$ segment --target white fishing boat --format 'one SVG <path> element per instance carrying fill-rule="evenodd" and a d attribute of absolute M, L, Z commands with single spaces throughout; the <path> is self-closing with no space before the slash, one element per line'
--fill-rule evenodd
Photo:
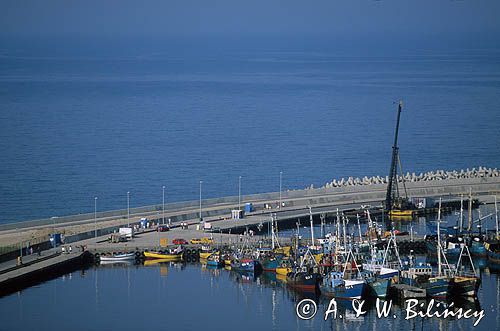
<path fill-rule="evenodd" d="M 100 255 L 100 261 L 103 262 L 117 262 L 130 261 L 135 259 L 135 253 L 122 253 L 118 254 Z"/>

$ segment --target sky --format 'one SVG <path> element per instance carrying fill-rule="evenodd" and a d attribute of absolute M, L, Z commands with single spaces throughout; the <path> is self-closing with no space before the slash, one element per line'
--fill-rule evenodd
<path fill-rule="evenodd" d="M 178 0 L 148 1 L 112 0 L 104 1 L 88 0 L 84 1 L 66 0 L 39 1 L 35 0 L 0 0 L 0 38 L 43 38 L 58 37 L 81 38 L 202 38 L 213 37 L 236 38 L 328 38 L 332 40 L 411 40 L 416 39 L 441 40 L 481 40 L 487 45 L 495 42 L 500 31 L 500 1 L 496 0 L 333 0 L 254 0 L 250 1 L 230 0 Z"/>

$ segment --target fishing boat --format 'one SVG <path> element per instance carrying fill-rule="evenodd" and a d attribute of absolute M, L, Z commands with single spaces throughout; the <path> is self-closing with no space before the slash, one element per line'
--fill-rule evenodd
<path fill-rule="evenodd" d="M 302 270 L 300 271 L 293 271 L 287 274 L 286 281 L 288 285 L 294 288 L 311 291 L 315 291 L 318 287 L 319 283 L 321 279 L 321 274 Z"/>
<path fill-rule="evenodd" d="M 144 252 L 144 256 L 147 258 L 156 259 L 161 259 L 173 261 L 178 261 L 182 260 L 183 250 L 181 246 L 177 248 L 169 251 L 148 251 Z"/>
<path fill-rule="evenodd" d="M 470 250 L 470 254 L 474 256 L 482 257 L 486 257 L 487 255 L 487 251 L 485 246 L 484 245 L 484 239 L 483 237 L 479 235 L 479 236 L 476 235 L 471 238 Z"/>
<path fill-rule="evenodd" d="M 491 264 L 496 265 L 500 265 L 500 241 L 492 241 L 494 242 L 489 242 L 485 243 L 485 247 L 487 252 L 488 262 Z"/>
<path fill-rule="evenodd" d="M 456 276 L 451 279 L 450 284 L 450 295 L 455 296 L 461 296 L 476 297 L 478 290 L 480 286 L 481 282 L 480 278 L 476 276 Z"/>
<path fill-rule="evenodd" d="M 429 265 L 420 264 L 416 266 L 412 266 L 401 271 L 401 275 L 400 279 L 403 283 L 411 286 L 415 286 L 426 290 L 427 296 L 434 298 L 446 298 L 448 294 L 449 290 L 450 281 L 450 277 L 446 276 L 433 275 L 432 267 Z"/>
<path fill-rule="evenodd" d="M 200 259 L 205 260 L 203 259 L 208 259 L 208 257 L 215 253 L 217 253 L 217 251 L 212 249 L 208 246 L 202 246 L 202 250 L 199 254 Z"/>
<path fill-rule="evenodd" d="M 412 219 L 412 217 L 415 211 L 413 210 L 404 210 L 392 209 L 388 211 L 388 215 L 393 218 L 401 218 L 406 220 L 407 219 Z"/>
<path fill-rule="evenodd" d="M 322 283 L 320 287 L 321 293 L 327 296 L 332 296 L 338 299 L 361 299 L 365 285 L 365 280 L 359 279 L 344 279 L 344 272 L 332 271 L 325 276 Z"/>
<path fill-rule="evenodd" d="M 290 256 L 291 251 L 291 247 L 289 246 L 285 246 L 283 247 L 277 247 L 274 249 L 274 253 L 286 256 Z"/>
<path fill-rule="evenodd" d="M 292 268 L 291 264 L 289 260 L 282 260 L 280 263 L 280 264 L 275 270 L 276 273 L 280 275 L 285 276 L 289 273 L 292 272 Z"/>
<path fill-rule="evenodd" d="M 386 278 L 381 277 L 376 273 L 368 271 L 363 271 L 361 274 L 365 281 L 366 285 L 363 290 L 363 295 L 366 296 L 385 299 L 388 293 L 388 289 L 391 283 L 392 277 Z"/>
<path fill-rule="evenodd" d="M 237 271 L 238 272 L 242 272 L 255 273 L 261 271 L 261 267 L 258 261 L 252 259 L 244 258 L 240 260 L 236 259 L 234 259 L 231 263 L 231 270 Z"/>
<path fill-rule="evenodd" d="M 387 286 L 395 284 L 399 281 L 399 270 L 388 266 L 397 262 L 388 263 L 390 249 L 393 249 L 395 257 L 397 260 L 398 267 L 402 267 L 402 265 L 396 240 L 395 232 L 391 232 L 391 236 L 388 241 L 382 258 L 376 249 L 374 244 L 370 244 L 371 259 L 364 263 L 362 265 L 364 275 L 367 279 L 367 284 L 373 287 L 367 289 L 371 295 L 376 294 L 377 297 L 384 297 L 385 280 L 388 280 Z M 387 290 L 385 290 L 385 294 L 387 294 Z"/>
<path fill-rule="evenodd" d="M 263 271 L 267 271 L 274 272 L 278 266 L 283 256 L 282 254 L 276 254 L 274 253 L 272 248 L 258 248 L 256 251 L 257 260 L 258 260 L 262 267 Z"/>
<path fill-rule="evenodd" d="M 209 256 L 206 261 L 207 266 L 217 267 L 221 267 L 224 266 L 224 262 L 220 255 L 218 254 L 213 254 Z"/>
<path fill-rule="evenodd" d="M 270 271 L 275 272 L 281 260 L 282 259 L 278 256 L 268 256 L 258 261 L 262 264 L 262 269 L 265 271 Z"/>
<path fill-rule="evenodd" d="M 135 253 L 117 253 L 119 254 L 101 255 L 100 256 L 100 261 L 103 262 L 118 262 L 135 260 Z"/>

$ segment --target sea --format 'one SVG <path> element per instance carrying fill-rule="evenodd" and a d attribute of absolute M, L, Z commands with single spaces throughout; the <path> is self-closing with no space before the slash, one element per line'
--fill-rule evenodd
<path fill-rule="evenodd" d="M 125 209 L 129 191 L 131 207 L 162 203 L 162 186 L 166 186 L 166 203 L 198 199 L 201 192 L 203 198 L 237 195 L 240 175 L 242 195 L 279 190 L 281 171 L 283 190 L 320 187 L 335 178 L 386 175 L 389 170 L 398 101 L 403 100 L 399 138 L 400 154 L 404 173 L 500 166 L 500 50 L 452 47 L 396 49 L 392 47 L 363 49 L 337 48 L 334 43 L 263 43 L 246 44 L 205 42 L 193 46 L 165 41 L 154 44 L 61 40 L 23 42 L 10 40 L 0 42 L 0 224 L 94 211 L 94 197 L 98 197 L 98 210 Z M 364 316 L 357 316 L 348 303 L 339 304 L 339 318 L 322 319 L 329 303 L 323 298 L 293 291 L 271 273 L 249 278 L 223 269 L 210 269 L 198 263 L 94 266 L 72 272 L 0 299 L 0 330 L 53 329 L 84 330 L 193 329 L 286 330 L 388 329 L 395 330 L 471 330 L 475 320 L 427 318 L 405 319 L 404 309 L 396 306 L 388 318 L 377 318 L 373 304 Z M 500 300 L 498 269 L 484 261 L 477 261 L 482 283 L 478 299 L 456 304 L 486 312 L 476 330 L 498 329 Z M 309 321 L 297 317 L 296 306 L 303 298 L 315 301 L 319 313 Z M 419 219 L 414 228 L 419 235 L 427 231 L 433 220 Z M 456 214 L 447 215 L 453 225 Z"/>
<path fill-rule="evenodd" d="M 281 171 L 283 190 L 320 187 L 335 178 L 385 175 L 389 172 L 398 101 L 403 101 L 399 139 L 400 155 L 404 172 L 423 172 L 440 169 L 448 170 L 500 166 L 500 128 L 500 49 L 424 48 L 395 50 L 391 47 L 363 49 L 336 48 L 334 43 L 265 43 L 245 44 L 216 42 L 198 43 L 196 47 L 183 43 L 166 42 L 150 43 L 59 40 L 39 41 L 5 40 L 0 46 L 0 223 L 4 223 L 92 212 L 96 196 L 98 210 L 126 209 L 128 191 L 131 207 L 162 203 L 162 186 L 165 186 L 165 203 L 199 199 L 201 179 L 203 198 L 238 195 L 238 180 L 241 175 L 241 194 L 279 191 Z"/>

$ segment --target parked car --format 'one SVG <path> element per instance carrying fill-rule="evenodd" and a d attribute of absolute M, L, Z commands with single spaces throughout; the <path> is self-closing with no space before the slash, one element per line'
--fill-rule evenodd
<path fill-rule="evenodd" d="M 213 243 L 213 239 L 206 237 L 204 237 L 200 239 L 199 238 L 195 238 L 191 239 L 190 243 L 193 244 L 211 244 Z"/>
<path fill-rule="evenodd" d="M 207 237 L 203 237 L 202 239 L 201 237 L 202 244 L 211 244 L 213 243 L 213 239 Z"/>
<path fill-rule="evenodd" d="M 177 238 L 172 240 L 172 243 L 176 245 L 187 245 L 188 243 L 185 239 L 179 238 Z"/>
<path fill-rule="evenodd" d="M 159 225 L 157 229 L 159 233 L 160 232 L 165 232 L 170 230 L 170 227 L 167 225 Z"/>

